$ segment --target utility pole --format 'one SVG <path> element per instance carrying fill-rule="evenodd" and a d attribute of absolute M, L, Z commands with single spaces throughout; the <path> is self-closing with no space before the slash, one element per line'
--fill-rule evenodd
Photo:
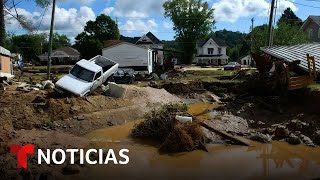
<path fill-rule="evenodd" d="M 254 16 L 251 20 L 251 52 L 253 52 L 253 42 L 254 36 L 253 36 L 254 22 Z"/>
<path fill-rule="evenodd" d="M 272 0 L 271 5 L 269 20 L 268 35 L 268 46 L 272 46 L 272 38 L 273 32 L 272 34 L 273 26 L 273 20 L 274 12 L 275 0 Z"/>
<path fill-rule="evenodd" d="M 4 13 L 4 0 L 0 0 L 0 46 L 4 46 L 6 36 L 5 33 L 5 28 Z"/>
<path fill-rule="evenodd" d="M 47 67 L 47 79 L 50 80 L 50 74 L 51 66 L 51 62 L 52 46 L 53 36 L 54 20 L 55 12 L 56 0 L 53 0 L 52 14 L 51 21 L 50 33 L 49 40 L 48 58 Z"/>

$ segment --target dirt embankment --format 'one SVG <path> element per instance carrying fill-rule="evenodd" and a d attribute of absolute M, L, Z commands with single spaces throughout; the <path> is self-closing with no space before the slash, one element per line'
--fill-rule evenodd
<path fill-rule="evenodd" d="M 95 95 L 83 98 L 75 97 L 69 97 L 61 98 L 52 92 L 46 91 L 34 91 L 28 92 L 16 91 L 16 86 L 8 86 L 6 92 L 1 96 L 0 103 L 0 120 L 1 124 L 0 127 L 1 131 L 0 138 L 0 142 L 5 142 L 11 136 L 10 133 L 14 130 L 30 130 L 32 129 L 55 130 L 59 129 L 68 132 L 79 135 L 94 129 L 117 124 L 141 118 L 143 114 L 158 103 L 179 102 L 179 98 L 175 97 L 164 90 L 160 90 L 151 88 L 141 88 L 133 86 L 125 86 L 126 90 L 125 97 L 120 99 L 109 97 L 102 95 Z"/>
<path fill-rule="evenodd" d="M 16 161 L 15 156 L 9 156 L 9 144 L 18 144 L 22 145 L 29 144 L 34 144 L 36 148 L 50 149 L 61 148 L 63 149 L 84 148 L 91 146 L 91 142 L 84 138 L 78 136 L 96 129 L 107 127 L 142 118 L 145 113 L 161 104 L 180 101 L 180 99 L 173 95 L 162 89 L 145 88 L 124 85 L 126 92 L 123 98 L 115 98 L 97 94 L 83 98 L 77 97 L 60 97 L 50 91 L 30 91 L 32 92 L 17 91 L 15 86 L 6 86 L 6 91 L 0 98 L 0 172 L 0 178 L 14 178 L 29 177 L 33 177 L 37 179 L 42 177 L 55 179 L 62 178 L 64 171 L 73 173 L 78 172 L 81 167 L 51 166 L 38 167 L 34 157 L 31 157 L 28 170 L 19 172 L 16 168 Z"/>

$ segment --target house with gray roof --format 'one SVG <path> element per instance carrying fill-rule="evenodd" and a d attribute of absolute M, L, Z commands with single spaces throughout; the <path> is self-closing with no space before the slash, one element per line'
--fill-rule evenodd
<path fill-rule="evenodd" d="M 51 55 L 52 63 L 53 64 L 57 65 L 66 64 L 74 64 L 78 61 L 80 60 L 80 53 L 75 49 L 71 47 L 63 47 L 53 51 Z M 39 56 L 40 61 L 42 64 L 46 64 L 48 60 L 48 53 L 46 53 Z"/>
<path fill-rule="evenodd" d="M 202 65 L 224 65 L 228 63 L 229 58 L 226 54 L 226 52 L 227 46 L 225 42 L 215 37 L 211 37 L 203 40 L 198 40 L 196 45 L 197 53 L 196 58 L 195 60 L 197 64 Z"/>
<path fill-rule="evenodd" d="M 136 45 L 141 46 L 155 50 L 155 51 L 157 55 L 157 61 L 159 65 L 163 65 L 164 57 L 163 49 L 164 45 L 163 44 L 153 33 L 149 32 L 146 34 L 145 34 L 141 37 L 139 39 L 136 43 Z"/>
<path fill-rule="evenodd" d="M 304 23 L 300 29 L 307 33 L 308 37 L 308 38 L 310 41 L 311 42 L 320 42 L 320 16 L 309 16 Z"/>

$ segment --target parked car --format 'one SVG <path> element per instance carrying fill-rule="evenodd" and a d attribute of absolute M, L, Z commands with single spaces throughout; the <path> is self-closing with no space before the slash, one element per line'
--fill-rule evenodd
<path fill-rule="evenodd" d="M 132 69 L 122 69 L 120 68 L 114 73 L 113 78 L 116 83 L 132 84 L 133 83 L 135 79 L 134 70 Z"/>
<path fill-rule="evenodd" d="M 229 62 L 228 64 L 224 66 L 224 70 L 241 70 L 241 64 L 240 64 L 236 62 Z"/>
<path fill-rule="evenodd" d="M 60 80 L 56 82 L 55 86 L 55 90 L 61 93 L 66 93 L 70 92 L 81 97 L 85 96 L 100 86 L 108 80 L 118 69 L 119 64 L 114 62 L 111 60 L 99 55 L 89 60 L 84 59 L 79 61 L 75 64 L 67 75 L 63 76 Z"/>

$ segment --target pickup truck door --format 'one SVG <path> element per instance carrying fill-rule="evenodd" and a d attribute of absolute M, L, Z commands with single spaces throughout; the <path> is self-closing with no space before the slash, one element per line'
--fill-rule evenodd
<path fill-rule="evenodd" d="M 95 77 L 94 78 L 93 84 L 90 90 L 92 91 L 96 89 L 100 86 L 101 86 L 103 82 L 103 78 L 101 70 L 100 72 L 96 73 Z"/>

